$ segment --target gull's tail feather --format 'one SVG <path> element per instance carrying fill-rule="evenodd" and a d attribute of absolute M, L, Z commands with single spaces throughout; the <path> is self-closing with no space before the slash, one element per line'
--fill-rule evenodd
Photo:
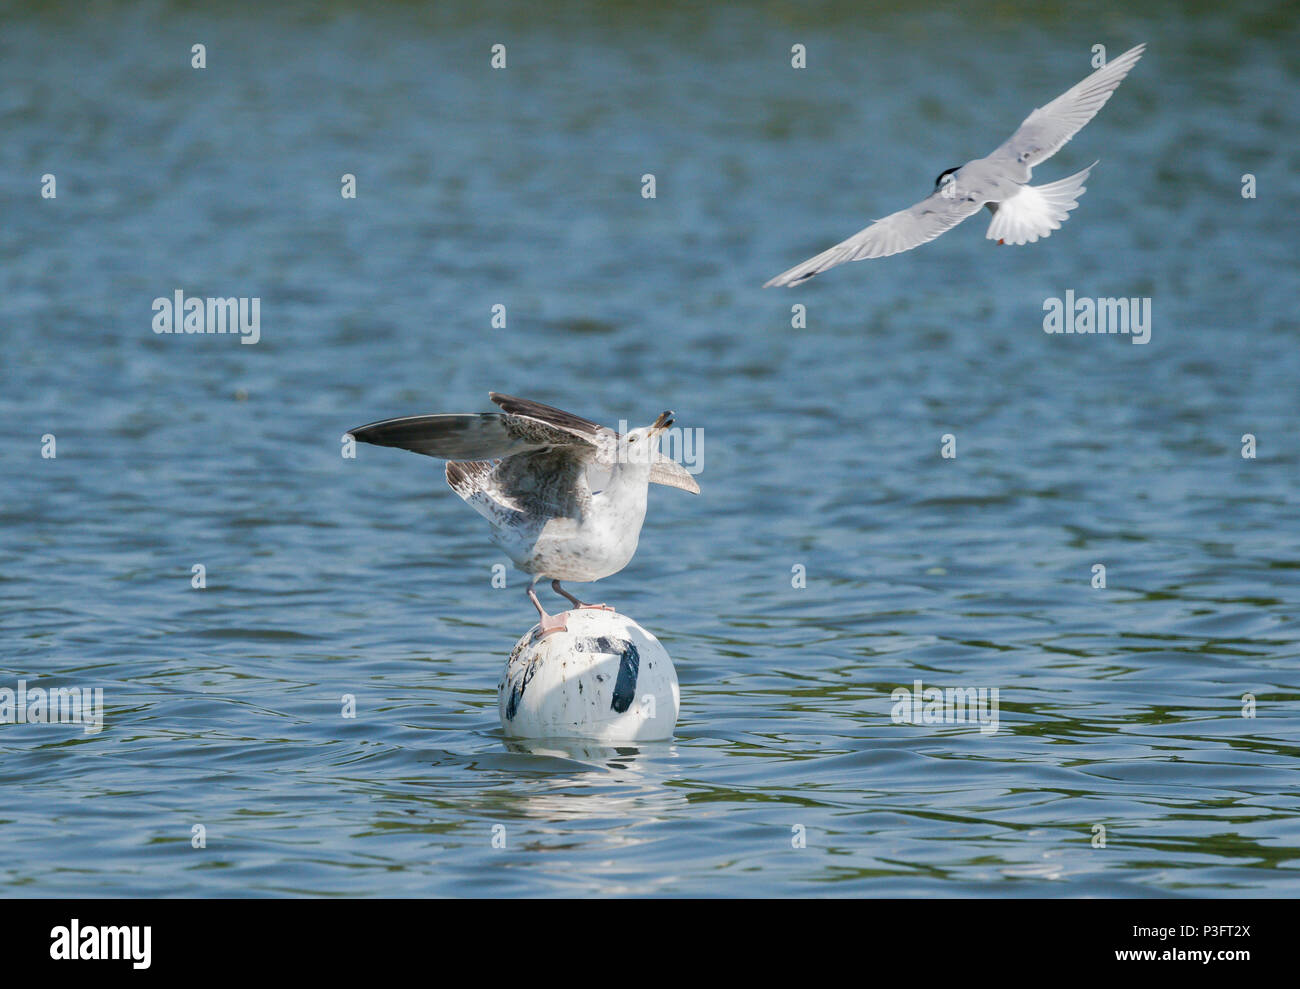
<path fill-rule="evenodd" d="M 995 212 L 985 237 L 1002 243 L 1016 245 L 1035 242 L 1040 238 L 1046 238 L 1066 220 L 1070 211 L 1078 207 L 1078 199 L 1086 190 L 1085 182 L 1097 161 L 1082 171 L 1059 181 L 1039 186 L 1024 186 L 1014 195 L 990 207 Z"/>
<path fill-rule="evenodd" d="M 512 437 L 503 425 L 501 413 L 483 414 L 455 414 L 412 416 L 385 420 L 350 430 L 350 434 L 359 441 L 382 446 L 397 447 L 425 455 L 451 460 L 489 460 L 508 456 L 530 448 L 530 444 Z"/>

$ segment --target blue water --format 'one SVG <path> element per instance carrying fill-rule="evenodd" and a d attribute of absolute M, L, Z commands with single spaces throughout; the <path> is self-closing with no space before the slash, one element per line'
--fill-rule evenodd
<path fill-rule="evenodd" d="M 767 4 L 746 10 L 484 4 L 453 11 L 336 4 L 204 13 L 187 5 L 4 6 L 0 26 L 0 685 L 102 687 L 105 726 L 0 724 L 0 882 L 8 895 L 1103 895 L 1295 896 L 1300 890 L 1300 536 L 1295 216 L 1300 208 L 1300 24 L 1270 5 L 1051 5 L 927 13 L 907 4 Z M 486 527 L 444 486 L 438 462 L 372 446 L 341 457 L 344 430 L 388 415 L 487 410 L 489 389 L 525 395 L 607 422 L 647 423 L 665 407 L 703 437 L 700 497 L 656 487 L 638 555 L 625 571 L 588 589 L 658 634 L 677 664 L 683 705 L 674 741 L 608 750 L 507 744 L 497 723 L 496 684 L 512 645 L 534 620 L 517 573 L 496 590 Z M 919 251 L 839 268 L 792 292 L 759 289 L 767 278 L 930 191 L 933 176 L 999 144 L 1026 114 L 1087 74 L 1094 43 L 1114 55 L 1143 40 L 1150 50 L 1100 115 L 1035 176 L 1052 182 L 1101 159 L 1078 211 L 1046 242 L 996 248 L 976 218 Z M 260 297 L 261 341 L 152 333 L 153 299 L 187 295 Z M 1065 294 L 1151 298 L 1152 340 L 1044 334 L 1043 302 Z M 891 691 L 925 686 L 999 688 L 1000 729 L 895 723 Z M 808 68 L 790 68 L 792 44 L 808 46 Z M 496 42 L 507 45 L 507 69 L 488 66 Z M 190 68 L 192 44 L 206 44 L 207 68 Z M 342 174 L 357 176 L 357 199 L 340 197 Z"/>

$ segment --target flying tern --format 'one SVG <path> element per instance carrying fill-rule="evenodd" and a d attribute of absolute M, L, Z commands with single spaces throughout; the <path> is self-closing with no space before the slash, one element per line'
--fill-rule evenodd
<path fill-rule="evenodd" d="M 933 193 L 921 202 L 877 221 L 837 245 L 769 280 L 764 287 L 797 285 L 840 263 L 899 254 L 932 240 L 987 206 L 994 216 L 985 236 L 1002 244 L 1032 243 L 1056 230 L 1078 204 L 1093 165 L 1065 179 L 1041 186 L 1028 186 L 1032 168 L 1052 156 L 1097 114 L 1142 55 L 1146 45 L 1141 43 L 1100 68 L 1050 103 L 1033 111 L 1008 140 L 988 156 L 942 172 L 936 180 Z"/>

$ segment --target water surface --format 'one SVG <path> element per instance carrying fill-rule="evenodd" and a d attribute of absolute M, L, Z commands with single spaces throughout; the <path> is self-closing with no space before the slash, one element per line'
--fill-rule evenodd
<path fill-rule="evenodd" d="M 748 11 L 560 3 L 541 20 L 532 5 L 477 4 L 460 12 L 294 5 L 207 15 L 185 4 L 6 7 L 0 33 L 0 333 L 0 629 L 0 683 L 102 687 L 106 727 L 0 725 L 0 881 L 9 895 L 848 895 L 1289 896 L 1300 890 L 1297 358 L 1294 218 L 1300 205 L 1297 22 L 1262 4 L 1085 9 L 1073 4 L 927 13 L 907 4 L 765 4 Z M 345 429 L 394 414 L 485 410 L 491 389 L 531 396 L 604 421 L 648 422 L 665 407 L 703 435 L 702 496 L 656 488 L 636 560 L 594 592 L 659 635 L 676 661 L 684 704 L 673 742 L 610 750 L 506 744 L 494 688 L 513 643 L 532 621 L 521 574 L 494 590 L 491 567 L 504 560 L 430 459 L 371 447 L 340 457 Z M 765 279 L 929 191 L 933 175 L 999 144 L 1024 116 L 1087 74 L 1094 43 L 1114 55 L 1142 40 L 1151 48 L 1102 114 L 1037 175 L 1051 182 L 1101 159 L 1080 207 L 1060 232 L 1030 248 L 995 248 L 978 218 L 919 251 L 838 269 L 791 293 L 759 289 Z M 1044 334 L 1043 300 L 1065 294 L 1151 298 L 1152 342 Z M 153 334 L 151 301 L 174 293 L 261 298 L 261 340 Z M 999 688 L 999 731 L 894 723 L 890 693 L 919 679 L 927 686 Z M 790 68 L 792 44 L 807 45 L 808 68 Z M 190 68 L 192 44 L 206 44 L 207 69 Z M 496 42 L 507 44 L 507 69 L 488 66 Z M 57 176 L 57 199 L 38 196 L 44 173 Z M 343 173 L 357 176 L 357 199 L 339 196 Z"/>

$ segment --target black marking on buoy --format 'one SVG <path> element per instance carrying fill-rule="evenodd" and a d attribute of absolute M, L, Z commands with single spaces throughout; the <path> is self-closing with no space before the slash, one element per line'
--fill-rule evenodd
<path fill-rule="evenodd" d="M 625 713 L 632 703 L 639 673 L 640 658 L 636 645 L 629 640 L 615 637 L 602 636 L 574 642 L 575 651 L 589 651 L 620 656 L 620 663 L 612 698 L 611 709 L 617 713 Z M 507 718 L 513 717 L 512 708 L 515 698 L 513 693 L 507 711 Z M 603 674 L 596 674 L 596 680 L 601 683 L 606 679 Z"/>
<path fill-rule="evenodd" d="M 518 704 L 524 693 L 536 670 L 536 662 L 534 658 L 528 665 L 522 675 L 517 677 L 512 684 L 510 697 L 507 703 L 506 716 L 507 720 L 513 720 L 517 712 Z"/>
<path fill-rule="evenodd" d="M 620 651 L 621 655 L 619 670 L 614 688 L 611 709 L 617 713 L 626 712 L 630 706 L 634 696 L 639 670 L 639 653 L 634 643 L 627 640 L 620 640 L 621 650 L 612 647 L 605 650 L 611 652 Z"/>
<path fill-rule="evenodd" d="M 506 716 L 508 720 L 513 720 L 517 712 L 517 705 L 520 698 L 520 692 L 517 685 L 512 685 L 509 699 L 507 703 Z"/>

